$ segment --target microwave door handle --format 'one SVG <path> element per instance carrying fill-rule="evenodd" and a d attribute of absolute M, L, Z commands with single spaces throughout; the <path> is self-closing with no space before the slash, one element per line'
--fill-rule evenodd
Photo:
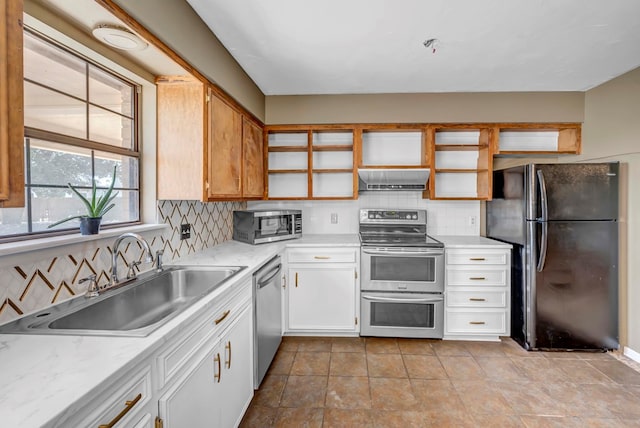
<path fill-rule="evenodd" d="M 397 298 L 383 297 L 363 295 L 362 298 L 366 300 L 381 302 L 385 302 L 408 303 L 422 303 L 443 302 L 443 297 L 425 298 L 414 299 L 408 298 Z"/>

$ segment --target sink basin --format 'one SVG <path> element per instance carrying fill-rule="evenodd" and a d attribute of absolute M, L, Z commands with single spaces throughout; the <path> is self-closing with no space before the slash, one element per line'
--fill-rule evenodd
<path fill-rule="evenodd" d="M 64 334 L 89 335 L 146 336 L 202 297 L 223 284 L 245 267 L 181 266 L 167 267 L 163 272 L 151 272 L 141 275 L 134 281 L 118 289 L 104 292 L 101 296 L 93 298 L 80 298 L 65 302 L 0 327 L 0 333 Z"/>

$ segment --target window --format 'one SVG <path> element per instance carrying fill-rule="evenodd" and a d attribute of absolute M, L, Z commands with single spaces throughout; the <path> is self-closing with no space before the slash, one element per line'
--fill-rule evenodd
<path fill-rule="evenodd" d="M 117 167 L 115 188 L 118 192 L 114 208 L 105 215 L 102 223 L 103 227 L 140 221 L 140 208 L 138 128 L 137 117 L 137 86 L 51 41 L 27 30 L 24 35 L 24 112 L 25 134 L 25 208 L 0 208 L 0 239 L 12 239 L 46 233 L 76 232 L 79 221 L 69 221 L 48 230 L 49 225 L 66 217 L 85 214 L 85 207 L 67 186 L 67 182 L 89 193 L 94 178 L 99 189 L 106 189 L 111 181 L 114 166 Z"/>

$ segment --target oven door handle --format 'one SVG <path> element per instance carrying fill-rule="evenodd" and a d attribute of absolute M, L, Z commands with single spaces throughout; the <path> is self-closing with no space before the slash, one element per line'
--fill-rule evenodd
<path fill-rule="evenodd" d="M 391 255 L 414 256 L 431 256 L 444 255 L 444 251 L 440 250 L 412 251 L 406 251 L 392 250 L 394 249 L 388 250 L 373 250 L 363 249 L 362 252 L 366 254 L 381 255 Z"/>
<path fill-rule="evenodd" d="M 424 303 L 441 302 L 444 300 L 443 297 L 426 298 L 410 299 L 412 298 L 400 298 L 382 297 L 374 296 L 362 295 L 362 298 L 368 300 L 372 301 L 385 302 L 411 303 Z"/>

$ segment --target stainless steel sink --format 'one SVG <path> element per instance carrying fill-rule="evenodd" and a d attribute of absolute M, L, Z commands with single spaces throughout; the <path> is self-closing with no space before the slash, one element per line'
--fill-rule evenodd
<path fill-rule="evenodd" d="M 226 282 L 245 268 L 236 266 L 174 266 L 165 268 L 162 272 L 151 272 L 139 275 L 137 279 L 121 288 L 107 292 L 99 297 L 74 299 L 49 308 L 0 327 L 1 333 L 131 336 L 145 336 L 161 326 L 202 297 Z"/>

